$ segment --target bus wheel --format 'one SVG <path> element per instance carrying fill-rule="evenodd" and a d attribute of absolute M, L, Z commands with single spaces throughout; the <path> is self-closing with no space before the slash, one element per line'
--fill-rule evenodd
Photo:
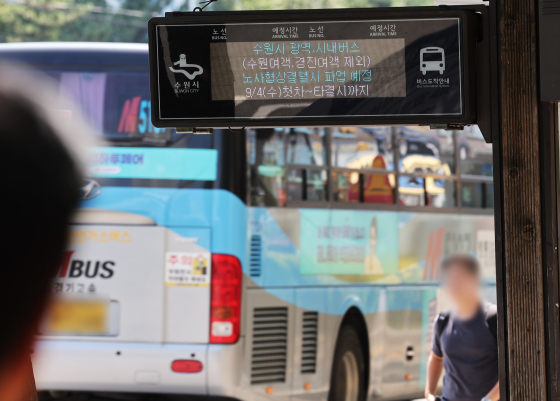
<path fill-rule="evenodd" d="M 330 388 L 328 401 L 364 401 L 366 398 L 366 387 L 365 366 L 363 352 L 359 337 L 355 329 L 352 326 L 348 325 L 342 328 L 337 342 L 332 370 Z"/>

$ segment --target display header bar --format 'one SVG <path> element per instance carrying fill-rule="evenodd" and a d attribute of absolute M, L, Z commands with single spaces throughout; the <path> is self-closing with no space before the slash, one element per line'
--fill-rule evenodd
<path fill-rule="evenodd" d="M 293 13 L 282 12 L 250 13 L 198 13 L 168 18 L 155 18 L 149 21 L 149 28 L 153 124 L 158 127 L 251 127 L 272 126 L 420 124 L 468 124 L 476 121 L 471 93 L 475 38 L 474 14 L 464 11 L 422 7 L 422 11 L 406 8 L 377 11 L 367 10 L 299 10 Z"/>

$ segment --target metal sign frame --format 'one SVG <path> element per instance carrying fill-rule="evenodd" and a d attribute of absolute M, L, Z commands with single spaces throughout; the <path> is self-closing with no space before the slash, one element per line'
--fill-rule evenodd
<path fill-rule="evenodd" d="M 207 128 L 252 127 L 342 126 L 407 125 L 443 125 L 447 127 L 457 127 L 477 123 L 476 81 L 475 76 L 476 65 L 475 60 L 478 31 L 476 10 L 468 8 L 434 7 L 402 7 L 398 8 L 304 10 L 217 12 L 181 12 L 167 13 L 165 17 L 152 18 L 148 23 L 150 70 L 150 79 L 152 104 L 159 104 L 157 45 L 156 27 L 164 25 L 185 25 L 257 23 L 279 23 L 357 21 L 362 20 L 409 20 L 444 18 L 459 18 L 462 92 L 463 114 L 453 116 L 413 116 L 409 115 L 391 116 L 348 116 L 323 118 L 319 117 L 277 118 L 253 119 L 249 118 L 165 119 L 160 118 L 158 107 L 152 107 L 152 123 L 155 127 L 188 129 L 188 127 Z"/>

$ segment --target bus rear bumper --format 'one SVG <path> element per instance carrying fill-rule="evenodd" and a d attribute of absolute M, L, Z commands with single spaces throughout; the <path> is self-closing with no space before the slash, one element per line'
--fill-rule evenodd
<path fill-rule="evenodd" d="M 234 397 L 239 384 L 241 371 L 240 366 L 242 348 L 242 340 L 234 345 L 178 344 L 121 343 L 117 342 L 42 340 L 36 343 L 33 359 L 34 373 L 38 390 L 49 390 L 101 392 L 157 393 L 206 395 Z M 200 373 L 177 373 L 172 371 L 171 365 L 174 360 L 196 360 L 202 362 L 203 368 Z"/>

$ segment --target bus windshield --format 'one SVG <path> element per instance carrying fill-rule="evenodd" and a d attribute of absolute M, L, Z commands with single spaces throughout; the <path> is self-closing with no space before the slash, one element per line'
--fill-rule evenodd
<path fill-rule="evenodd" d="M 424 62 L 435 62 L 442 61 L 442 53 L 440 52 L 424 52 L 422 58 Z"/>
<path fill-rule="evenodd" d="M 171 188 L 221 188 L 219 151 L 223 144 L 220 131 L 213 135 L 177 134 L 175 130 L 154 127 L 151 122 L 151 104 L 149 90 L 149 72 L 143 69 L 129 70 L 84 71 L 60 68 L 44 70 L 45 73 L 59 82 L 61 90 L 72 100 L 66 108 L 72 113 L 79 109 L 98 134 L 101 146 L 91 150 L 91 156 L 89 160 L 89 173 L 103 186 L 158 187 Z"/>
<path fill-rule="evenodd" d="M 150 118 L 151 104 L 149 90 L 149 73 L 145 71 L 97 71 L 47 70 L 46 73 L 58 81 L 63 91 L 77 102 L 73 105 L 68 105 L 72 109 L 80 108 L 92 126 L 102 135 L 104 140 L 118 146 L 170 146 L 174 140 L 172 131 L 153 127 Z"/>

